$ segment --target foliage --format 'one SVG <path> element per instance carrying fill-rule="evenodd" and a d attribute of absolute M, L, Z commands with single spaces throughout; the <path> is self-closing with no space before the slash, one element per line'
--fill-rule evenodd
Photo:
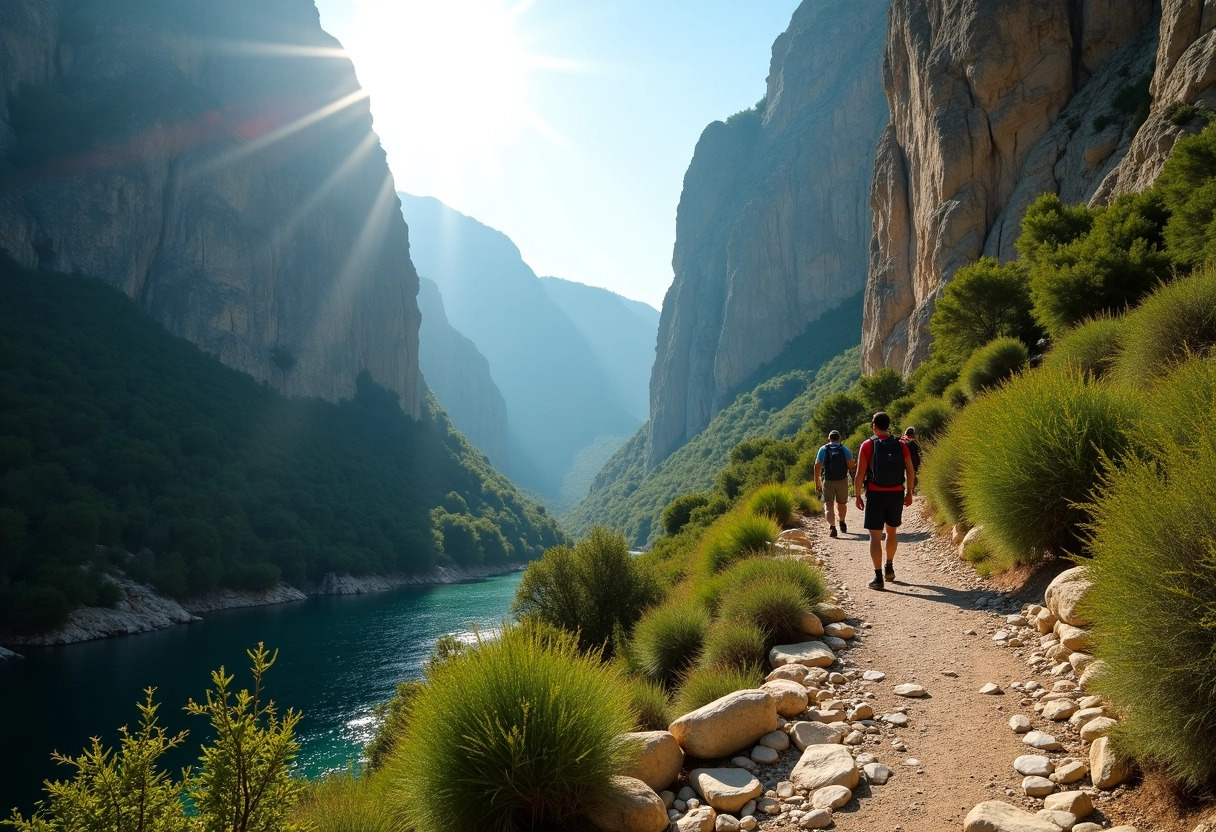
<path fill-rule="evenodd" d="M 422 690 L 422 683 L 414 681 L 406 681 L 398 684 L 394 698 L 376 706 L 374 712 L 380 723 L 373 737 L 364 750 L 368 771 L 373 772 L 381 769 L 407 730 L 409 717 L 409 708 L 412 701 Z"/>
<path fill-rule="evenodd" d="M 755 515 L 768 517 L 774 520 L 781 528 L 789 526 L 794 517 L 796 498 L 793 490 L 787 486 L 775 484 L 770 484 L 761 487 L 750 494 L 746 499 L 745 503 L 748 511 Z"/>
<path fill-rule="evenodd" d="M 938 397 L 942 396 L 947 387 L 958 378 L 960 368 L 955 364 L 935 357 L 921 365 L 911 376 L 908 380 L 914 389 L 916 395 L 922 397 Z"/>
<path fill-rule="evenodd" d="M 1194 486 L 1208 480 L 1216 466 L 1216 433 L 1207 424 L 1187 445 L 1160 447 L 1161 465 L 1148 466 L 1132 461 L 1111 473 L 1093 507 L 1093 561 L 1089 572 L 1095 584 L 1086 598 L 1086 612 L 1092 619 L 1097 654 L 1109 667 L 1094 681 L 1098 691 L 1109 698 L 1123 716 L 1111 739 L 1122 752 L 1137 759 L 1162 762 L 1176 779 L 1193 788 L 1211 787 L 1216 781 L 1216 661 L 1216 518 L 1209 489 Z"/>
<path fill-rule="evenodd" d="M 1216 409 L 1216 363 L 1208 359 L 1194 358 L 1165 373 L 1150 390 L 1150 396 L 1145 404 L 1138 442 L 1148 456 L 1154 455 L 1157 448 L 1167 448 L 1176 445 L 1185 446 L 1194 441 L 1195 437 L 1204 435 Z"/>
<path fill-rule="evenodd" d="M 886 409 L 891 402 L 903 396 L 907 392 L 904 380 L 898 371 L 891 368 L 883 368 L 871 375 L 860 377 L 855 386 L 855 394 L 859 397 L 870 414 Z"/>
<path fill-rule="evenodd" d="M 385 771 L 395 788 L 392 797 L 396 809 L 413 828 L 455 832 L 471 829 L 506 832 L 522 828 L 558 828 L 571 824 L 583 809 L 608 790 L 611 777 L 621 770 L 635 750 L 617 742 L 617 736 L 633 727 L 629 694 L 617 670 L 594 652 L 584 653 L 573 635 L 554 632 L 543 634 L 528 626 L 507 626 L 498 640 L 481 642 L 473 649 L 429 673 L 424 691 L 415 699 L 409 732 Z"/>
<path fill-rule="evenodd" d="M 670 704 L 668 692 L 660 685 L 643 678 L 635 677 L 627 680 L 628 690 L 630 698 L 630 709 L 634 716 L 634 731 L 666 730 L 671 722 L 669 711 Z"/>
<path fill-rule="evenodd" d="M 689 521 L 694 510 L 706 505 L 709 501 L 708 495 L 701 493 L 681 495 L 671 502 L 663 511 L 662 518 L 664 533 L 669 536 L 677 534 Z"/>
<path fill-rule="evenodd" d="M 1056 342 L 1051 350 L 1043 359 L 1042 366 L 1054 369 L 1071 369 L 1081 375 L 1089 375 L 1095 378 L 1104 378 L 1112 371 L 1122 348 L 1123 319 L 1106 314 L 1086 321 L 1067 333 Z"/>
<path fill-rule="evenodd" d="M 738 621 L 724 618 L 714 622 L 707 632 L 699 665 L 708 668 L 743 670 L 762 666 L 766 658 L 768 646 L 767 633 L 752 621 Z"/>
<path fill-rule="evenodd" d="M 789 558 L 753 558 L 741 562 L 715 578 L 698 582 L 694 589 L 694 598 L 710 612 L 717 612 L 722 599 L 754 584 L 772 581 L 796 587 L 801 594 L 804 608 L 809 610 L 826 598 L 826 584 L 822 572 L 804 562 Z"/>
<path fill-rule="evenodd" d="M 379 776 L 357 778 L 348 772 L 338 772 L 309 784 L 298 806 L 293 820 L 301 827 L 316 832 L 408 832 L 408 828 L 389 807 L 389 784 L 387 778 Z"/>
<path fill-rule="evenodd" d="M 808 483 L 802 485 L 794 492 L 796 506 L 799 511 L 806 515 L 819 516 L 824 510 L 824 504 L 814 489 L 813 484 Z"/>
<path fill-rule="evenodd" d="M 1117 361 L 1114 377 L 1128 385 L 1143 385 L 1157 379 L 1175 365 L 1191 356 L 1208 356 L 1216 343 L 1216 270 L 1194 275 L 1161 288 L 1125 317 L 1122 349 Z"/>
<path fill-rule="evenodd" d="M 909 411 L 900 422 L 901 426 L 905 428 L 910 426 L 915 428 L 918 442 L 923 446 L 933 442 L 947 427 L 955 415 L 955 410 L 946 402 L 939 398 L 928 398 L 923 400 Z"/>
<path fill-rule="evenodd" d="M 961 481 L 964 449 L 968 443 L 974 441 L 975 429 L 970 423 L 975 416 L 974 412 L 967 408 L 958 415 L 944 434 L 923 450 L 923 461 L 917 477 L 917 490 L 925 496 L 936 519 L 941 522 L 951 525 L 967 522 L 961 489 Z"/>
<path fill-rule="evenodd" d="M 709 617 L 703 608 L 696 604 L 683 601 L 671 601 L 648 612 L 636 625 L 630 645 L 631 659 L 648 679 L 668 685 L 688 666 L 695 662 L 701 650 L 709 624 Z"/>
<path fill-rule="evenodd" d="M 739 559 L 768 552 L 782 530 L 771 517 L 736 511 L 721 518 L 706 532 L 701 541 L 701 568 L 708 573 L 719 572 Z"/>
<path fill-rule="evenodd" d="M 681 682 L 674 704 L 674 712 L 680 715 L 686 714 L 738 690 L 758 688 L 763 682 L 764 677 L 759 667 L 753 667 L 742 670 L 731 668 L 706 667 L 692 669 Z"/>
<path fill-rule="evenodd" d="M 1216 246 L 1212 242 L 1216 212 L 1216 132 L 1209 127 L 1198 135 L 1180 139 L 1175 145 L 1153 189 L 1160 194 L 1171 215 L 1165 229 L 1164 235 L 1171 258 L 1184 268 L 1199 267 L 1211 261 L 1216 253 Z"/>
<path fill-rule="evenodd" d="M 960 381 L 956 381 L 948 386 L 943 392 L 942 398 L 952 407 L 959 409 L 965 407 L 970 400 L 965 384 Z"/>
<path fill-rule="evenodd" d="M 975 263 L 959 270 L 944 287 L 929 323 L 933 355 L 944 363 L 965 361 L 977 349 L 998 338 L 1017 338 L 1030 347 L 1036 343 L 1040 334 L 1031 313 L 1030 285 L 1025 267 L 1018 263 L 1002 264 L 994 258 L 982 258 Z"/>
<path fill-rule="evenodd" d="M 886 409 L 892 420 L 892 424 L 903 424 L 905 416 L 916 406 L 917 400 L 914 395 L 906 395 L 891 402 Z"/>
<path fill-rule="evenodd" d="M 968 391 L 973 397 L 1004 382 L 1027 365 L 1029 358 L 1027 349 L 1024 343 L 1014 338 L 1002 337 L 990 342 L 974 352 L 963 367 L 960 376 Z"/>
<path fill-rule="evenodd" d="M 772 578 L 765 578 L 737 588 L 723 598 L 719 617 L 730 622 L 747 622 L 764 632 L 767 646 L 780 643 L 788 643 L 801 640 L 803 615 L 809 611 L 802 592 L 798 586 Z"/>
<path fill-rule="evenodd" d="M 816 409 L 811 424 L 811 436 L 822 444 L 831 430 L 838 430 L 844 435 L 854 426 L 868 420 L 874 411 L 869 410 L 865 401 L 856 394 L 843 392 L 826 397 Z"/>

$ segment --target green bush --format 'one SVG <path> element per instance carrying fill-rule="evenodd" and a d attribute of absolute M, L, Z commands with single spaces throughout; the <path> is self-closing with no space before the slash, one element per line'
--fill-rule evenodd
<path fill-rule="evenodd" d="M 1160 467 L 1131 463 L 1113 472 L 1093 507 L 1092 576 L 1094 583 L 1084 609 L 1094 622 L 1095 653 L 1109 666 L 1095 681 L 1096 690 L 1109 698 L 1123 716 L 1111 735 L 1116 747 L 1135 759 L 1163 763 L 1174 778 L 1193 788 L 1210 788 L 1216 781 L 1216 660 L 1216 513 L 1210 489 L 1196 486 L 1209 480 L 1216 467 L 1216 433 L 1207 425 L 1188 447 L 1166 448 Z"/>
<path fill-rule="evenodd" d="M 934 441 L 946 428 L 954 417 L 955 411 L 947 402 L 939 398 L 930 398 L 922 401 L 907 413 L 900 423 L 905 428 L 910 426 L 915 428 L 917 440 L 924 446 Z"/>
<path fill-rule="evenodd" d="M 1103 378 L 1110 374 L 1116 363 L 1122 347 L 1124 326 L 1123 319 L 1109 315 L 1104 315 L 1084 322 L 1061 337 L 1043 359 L 1042 367 L 1059 370 L 1070 369 L 1082 375 L 1090 375 L 1096 378 Z"/>
<path fill-rule="evenodd" d="M 917 398 L 911 395 L 907 395 L 893 401 L 887 406 L 887 411 L 891 418 L 894 425 L 904 424 L 904 417 L 917 405 Z"/>
<path fill-rule="evenodd" d="M 708 504 L 710 497 L 702 492 L 680 496 L 667 505 L 662 514 L 662 521 L 665 534 L 670 535 L 678 534 L 690 520 L 693 511 Z"/>
<path fill-rule="evenodd" d="M 1161 378 L 1152 390 L 1143 412 L 1142 426 L 1137 441 L 1146 457 L 1155 457 L 1160 449 L 1175 445 L 1186 447 L 1198 436 L 1204 435 L 1216 409 L 1216 362 L 1207 359 L 1195 358 L 1179 366 Z"/>
<path fill-rule="evenodd" d="M 722 596 L 720 617 L 726 621 L 751 623 L 765 633 L 767 647 L 781 643 L 789 643 L 802 640 L 801 626 L 804 614 L 809 611 L 801 588 L 788 582 L 772 578 L 767 578 L 737 587 Z"/>
<path fill-rule="evenodd" d="M 718 668 L 697 668 L 690 671 L 683 679 L 675 699 L 673 712 L 678 715 L 684 715 L 735 691 L 758 688 L 764 682 L 764 675 L 758 666 L 743 670 Z"/>
<path fill-rule="evenodd" d="M 408 832 L 408 828 L 391 808 L 387 777 L 369 777 L 357 778 L 347 772 L 331 774 L 309 785 L 292 820 L 297 826 L 316 832 Z"/>
<path fill-rule="evenodd" d="M 683 601 L 672 601 L 651 610 L 640 620 L 634 630 L 629 649 L 631 660 L 649 680 L 665 684 L 672 682 L 685 668 L 695 662 L 700 653 L 709 625 L 709 616 L 700 605 Z"/>
<path fill-rule="evenodd" d="M 634 717 L 634 731 L 666 730 L 671 722 L 669 711 L 670 701 L 667 691 L 660 685 L 643 678 L 634 677 L 627 680 L 630 703 L 630 710 Z"/>
<path fill-rule="evenodd" d="M 1114 377 L 1125 384 L 1137 386 L 1149 383 L 1163 375 L 1172 366 L 1192 356 L 1207 356 L 1216 344 L 1216 271 L 1192 276 L 1161 288 L 1125 317 L 1125 325 L 1122 330 L 1124 345 L 1116 365 Z"/>
<path fill-rule="evenodd" d="M 858 395 L 851 393 L 838 393 L 826 397 L 815 410 L 810 426 L 812 437 L 822 444 L 831 430 L 839 430 L 843 436 L 853 426 L 864 421 L 868 422 L 871 412 L 867 410 L 866 404 Z"/>
<path fill-rule="evenodd" d="M 398 743 L 404 736 L 408 727 L 409 707 L 411 703 L 423 687 L 422 683 L 414 681 L 407 681 L 398 684 L 394 698 L 375 707 L 374 713 L 381 720 L 373 737 L 364 750 L 368 771 L 376 771 L 382 767 Z M 335 790 L 340 790 L 340 786 L 334 786 Z"/>
<path fill-rule="evenodd" d="M 972 413 L 965 409 L 958 414 L 944 434 L 922 451 L 923 460 L 918 476 L 917 490 L 926 497 L 935 518 L 940 522 L 952 525 L 967 522 L 961 489 L 963 449 L 979 439 L 972 431 L 970 417 Z"/>
<path fill-rule="evenodd" d="M 795 504 L 796 500 L 794 492 L 791 488 L 777 484 L 770 484 L 761 487 L 748 496 L 746 503 L 747 508 L 752 514 L 771 518 L 779 525 L 783 527 L 789 526 L 794 517 Z"/>
<path fill-rule="evenodd" d="M 1027 347 L 1020 341 L 1013 338 L 1001 337 L 976 350 L 965 364 L 961 372 L 961 377 L 968 391 L 972 397 L 999 385 L 1027 366 L 1029 358 Z"/>
<path fill-rule="evenodd" d="M 957 364 L 934 358 L 918 367 L 909 379 L 918 397 L 941 397 L 948 386 L 958 378 L 960 368 Z"/>
<path fill-rule="evenodd" d="M 1164 235 L 1171 258 L 1185 268 L 1202 266 L 1212 261 L 1216 246 L 1213 242 L 1212 223 L 1216 215 L 1216 131 L 1209 126 L 1201 134 L 1181 139 L 1175 144 L 1154 188 L 1163 198 L 1170 215 L 1165 227 Z"/>
<path fill-rule="evenodd" d="M 710 668 L 742 670 L 763 666 L 768 650 L 767 633 L 750 621 L 738 621 L 724 618 L 714 622 L 707 632 L 699 666 Z"/>
<path fill-rule="evenodd" d="M 757 583 L 772 581 L 796 587 L 800 593 L 807 611 L 822 602 L 827 596 L 825 579 L 821 571 L 802 561 L 789 558 L 755 558 L 741 562 L 715 578 L 698 582 L 693 591 L 693 598 L 706 609 L 712 612 L 717 612 L 722 599 Z"/>
<path fill-rule="evenodd" d="M 530 627 L 507 627 L 499 639 L 487 642 L 442 665 L 428 676 L 426 688 L 414 701 L 409 732 L 386 769 L 395 786 L 394 799 L 397 810 L 413 828 L 454 832 L 474 829 L 507 832 L 522 828 L 552 828 L 570 825 L 586 807 L 608 791 L 611 777 L 621 771 L 633 749 L 621 745 L 615 738 L 633 727 L 626 684 L 612 665 L 603 663 L 599 655 L 584 653 L 573 635 L 552 631 L 544 637 Z"/>
<path fill-rule="evenodd" d="M 773 518 L 740 512 L 735 512 L 722 518 L 707 530 L 701 542 L 701 559 L 703 571 L 711 573 L 719 572 L 740 558 L 766 553 L 777 538 L 781 530 Z"/>
<path fill-rule="evenodd" d="M 864 404 L 867 411 L 871 414 L 886 409 L 891 402 L 905 395 L 907 391 L 904 380 L 899 372 L 891 368 L 883 368 L 871 375 L 860 377 L 855 386 L 855 392 Z"/>
<path fill-rule="evenodd" d="M 956 409 L 964 408 L 970 402 L 970 397 L 963 382 L 957 381 L 947 386 L 941 397 L 952 407 Z"/>
<path fill-rule="evenodd" d="M 1031 301 L 1029 280 L 1025 266 L 1020 263 L 1002 264 L 994 258 L 982 258 L 975 263 L 960 269 L 944 287 L 929 323 L 934 357 L 945 361 L 962 362 L 983 345 L 1002 337 L 1020 339 L 1029 346 L 1038 340 L 1040 333 L 1031 314 Z"/>
<path fill-rule="evenodd" d="M 824 505 L 814 489 L 813 484 L 803 484 L 794 492 L 795 496 L 795 503 L 798 510 L 804 514 L 813 516 L 817 516 L 822 514 L 824 510 Z"/>
<path fill-rule="evenodd" d="M 1040 370 L 1017 378 L 1004 388 L 973 403 L 966 415 L 969 428 L 959 440 L 962 462 L 960 489 L 968 523 L 984 526 L 987 542 L 996 552 L 1016 562 L 1026 564 L 1048 554 L 1081 554 L 1080 529 L 1090 518 L 1087 505 L 1107 458 L 1119 458 L 1128 448 L 1134 432 L 1137 413 L 1136 394 L 1105 385 L 1089 383 L 1074 373 Z"/>

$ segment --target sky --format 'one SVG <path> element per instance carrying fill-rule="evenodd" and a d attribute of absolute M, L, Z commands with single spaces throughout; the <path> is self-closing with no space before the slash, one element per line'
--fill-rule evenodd
<path fill-rule="evenodd" d="M 342 41 L 370 98 L 373 116 L 399 190 L 433 197 L 511 237 L 534 272 L 603 287 L 658 308 L 671 281 L 676 210 L 684 177 L 698 137 L 707 124 L 751 106 L 764 95 L 772 42 L 787 27 L 798 0 L 316 0 L 325 29 Z"/>

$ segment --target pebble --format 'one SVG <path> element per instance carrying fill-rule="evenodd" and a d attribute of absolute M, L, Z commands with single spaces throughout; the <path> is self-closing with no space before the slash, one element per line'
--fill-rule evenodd
<path fill-rule="evenodd" d="M 1023 738 L 1023 743 L 1031 746 L 1037 749 L 1047 751 L 1055 751 L 1063 749 L 1063 745 L 1055 737 L 1038 730 L 1027 733 Z"/>
<path fill-rule="evenodd" d="M 800 818 L 798 822 L 799 826 L 803 829 L 822 829 L 832 824 L 832 809 L 816 809 L 807 813 Z"/>
<path fill-rule="evenodd" d="M 1003 694 L 1004 692 L 1001 687 L 997 684 L 989 682 L 985 684 L 979 689 L 978 693 L 986 695 L 996 695 Z"/>
<path fill-rule="evenodd" d="M 1055 791 L 1055 784 L 1047 778 L 1040 776 L 1026 776 L 1021 783 L 1021 788 L 1026 795 L 1034 797 L 1042 797 L 1050 794 Z"/>
<path fill-rule="evenodd" d="M 915 767 L 920 765 L 920 761 L 915 758 L 907 758 L 903 764 L 911 767 Z"/>
<path fill-rule="evenodd" d="M 848 803 L 852 798 L 852 793 L 850 789 L 842 785 L 829 785 L 816 790 L 811 797 L 811 805 L 813 809 L 836 809 Z"/>
<path fill-rule="evenodd" d="M 1056 782 L 1062 784 L 1070 784 L 1084 777 L 1089 772 L 1089 767 L 1086 763 L 1076 760 L 1069 759 L 1061 762 L 1057 767 L 1050 777 Z"/>
<path fill-rule="evenodd" d="M 863 765 L 863 770 L 869 783 L 876 785 L 884 785 L 890 777 L 892 772 L 888 767 L 874 762 L 868 762 Z M 857 757 L 859 763 L 862 755 Z"/>
<path fill-rule="evenodd" d="M 736 767 L 744 769 L 754 774 L 758 769 L 757 764 L 747 757 L 737 756 L 731 759 L 731 764 Z"/>
<path fill-rule="evenodd" d="M 863 681 L 872 682 L 881 682 L 886 678 L 886 674 L 883 672 L 875 670 L 867 670 L 863 672 L 861 677 Z"/>
<path fill-rule="evenodd" d="M 739 832 L 740 828 L 739 820 L 731 815 L 723 814 L 719 814 L 716 819 L 714 828 L 716 832 Z"/>
<path fill-rule="evenodd" d="M 1061 721 L 1066 720 L 1070 717 L 1078 710 L 1077 703 L 1069 699 L 1062 699 L 1049 702 L 1043 709 L 1043 714 L 1044 718 L 1054 721 Z"/>
<path fill-rule="evenodd" d="M 761 765 L 774 765 L 779 759 L 779 752 L 770 746 L 761 745 L 753 748 L 750 754 L 750 758 L 755 762 Z"/>
<path fill-rule="evenodd" d="M 1031 723 L 1029 719 L 1022 715 L 1016 715 L 1010 718 L 1009 723 L 1010 728 L 1017 734 L 1024 734 L 1031 730 Z"/>
<path fill-rule="evenodd" d="M 895 695 L 912 698 L 919 698 L 927 695 L 927 691 L 922 685 L 911 683 L 904 683 L 894 687 L 893 692 Z"/>
<path fill-rule="evenodd" d="M 896 727 L 904 727 L 908 725 L 909 719 L 906 714 L 896 712 L 885 715 L 881 718 L 883 722 Z"/>

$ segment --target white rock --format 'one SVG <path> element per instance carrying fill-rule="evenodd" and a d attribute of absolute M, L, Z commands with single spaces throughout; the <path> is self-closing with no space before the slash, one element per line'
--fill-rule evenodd
<path fill-rule="evenodd" d="M 1061 644 L 1072 652 L 1083 652 L 1089 645 L 1089 637 L 1085 630 L 1062 621 L 1055 627 L 1055 633 Z"/>
<path fill-rule="evenodd" d="M 887 782 L 891 775 L 891 770 L 884 765 L 879 764 L 875 762 L 871 762 L 864 765 L 863 770 L 868 781 L 874 785 L 883 785 Z"/>
<path fill-rule="evenodd" d="M 861 744 L 864 740 L 865 734 L 861 731 L 853 730 L 848 734 L 846 735 L 842 741 L 845 745 L 853 746 Z"/>
<path fill-rule="evenodd" d="M 788 799 L 794 796 L 795 792 L 794 786 L 792 782 L 788 780 L 783 780 L 778 783 L 775 790 L 777 798 L 784 800 Z"/>
<path fill-rule="evenodd" d="M 1059 832 L 1059 828 L 1053 824 L 1026 811 L 1000 801 L 986 801 L 975 806 L 967 816 L 964 822 L 964 832 Z"/>
<path fill-rule="evenodd" d="M 1021 787 L 1024 793 L 1033 797 L 1042 797 L 1050 794 L 1055 791 L 1055 784 L 1051 781 L 1044 777 L 1038 776 L 1027 776 L 1022 780 Z"/>
<path fill-rule="evenodd" d="M 807 813 L 800 818 L 798 822 L 800 828 L 809 830 L 827 828 L 832 822 L 832 811 L 829 809 L 816 809 Z"/>
<path fill-rule="evenodd" d="M 1015 715 L 1010 718 L 1009 723 L 1010 728 L 1017 734 L 1024 734 L 1031 730 L 1031 723 L 1029 719 L 1022 715 Z"/>
<path fill-rule="evenodd" d="M 1080 728 L 1080 735 L 1083 740 L 1092 742 L 1106 735 L 1113 726 L 1117 724 L 1116 720 L 1112 718 L 1103 716 L 1099 716 L 1088 721 Z"/>
<path fill-rule="evenodd" d="M 886 674 L 884 672 L 875 670 L 867 670 L 863 672 L 862 677 L 863 681 L 872 682 L 881 682 L 886 678 Z"/>
<path fill-rule="evenodd" d="M 824 723 L 802 721 L 794 723 L 789 733 L 790 738 L 800 751 L 805 751 L 807 747 L 824 744 L 839 744 L 841 740 L 841 735 Z"/>
<path fill-rule="evenodd" d="M 893 692 L 895 695 L 912 698 L 917 698 L 926 696 L 927 692 L 924 687 L 918 684 L 910 683 L 904 683 L 894 687 Z"/>
<path fill-rule="evenodd" d="M 1066 658 L 1076 674 L 1083 674 L 1085 670 L 1095 662 L 1096 658 L 1091 654 L 1080 652 L 1073 652 Z"/>
<path fill-rule="evenodd" d="M 899 712 L 884 715 L 880 720 L 895 727 L 904 727 L 908 725 L 909 719 L 907 715 Z"/>
<path fill-rule="evenodd" d="M 1089 665 L 1081 674 L 1078 681 L 1080 686 L 1084 688 L 1088 686 L 1095 678 L 1105 672 L 1107 665 L 1103 660 L 1099 659 Z"/>
<path fill-rule="evenodd" d="M 764 791 L 760 781 L 747 772 L 736 768 L 697 768 L 690 773 L 689 782 L 702 798 L 714 809 L 721 812 L 736 812 L 751 800 L 760 797 Z"/>
<path fill-rule="evenodd" d="M 1103 832 L 1103 828 L 1100 824 L 1089 822 L 1079 823 L 1073 827 L 1072 832 Z"/>
<path fill-rule="evenodd" d="M 702 759 L 725 757 L 740 749 L 751 745 L 761 737 L 775 730 L 777 717 L 775 700 L 768 692 L 761 690 L 745 690 L 734 692 L 677 719 L 668 727 L 686 753 Z"/>
<path fill-rule="evenodd" d="M 1078 612 L 1077 608 L 1092 584 L 1086 576 L 1086 567 L 1074 567 L 1059 574 L 1046 589 L 1044 597 L 1047 607 L 1062 621 L 1073 626 L 1087 626 L 1090 622 L 1088 618 Z"/>
<path fill-rule="evenodd" d="M 873 706 L 863 703 L 858 705 L 848 712 L 848 718 L 853 721 L 872 719 L 874 715 Z"/>
<path fill-rule="evenodd" d="M 770 682 L 778 679 L 785 679 L 794 681 L 800 683 L 804 683 L 810 670 L 806 665 L 788 664 L 773 669 L 766 677 L 766 682 Z"/>
<path fill-rule="evenodd" d="M 1024 776 L 1037 776 L 1046 777 L 1054 771 L 1054 765 L 1050 759 L 1041 755 L 1021 755 L 1015 759 L 1013 766 L 1016 771 Z"/>
<path fill-rule="evenodd" d="M 790 747 L 790 738 L 788 734 L 782 731 L 778 730 L 765 735 L 760 739 L 759 744 L 770 748 L 778 752 L 784 751 Z"/>
<path fill-rule="evenodd" d="M 1094 787 L 1101 789 L 1111 789 L 1129 779 L 1132 773 L 1132 767 L 1130 763 L 1115 752 L 1109 743 L 1109 737 L 1101 736 L 1094 740 L 1090 750 L 1090 774 Z"/>
<path fill-rule="evenodd" d="M 739 832 L 741 827 L 738 819 L 731 815 L 725 814 L 719 814 L 715 822 L 715 832 Z"/>
<path fill-rule="evenodd" d="M 683 765 L 684 754 L 674 736 L 669 731 L 650 731 L 623 734 L 618 738 L 625 743 L 640 745 L 641 750 L 633 765 L 626 768 L 623 774 L 640 780 L 656 791 L 660 791 L 675 781 Z"/>
<path fill-rule="evenodd" d="M 820 788 L 811 795 L 811 805 L 815 810 L 824 808 L 835 809 L 845 805 L 853 797 L 850 789 L 841 785 L 833 785 Z"/>
<path fill-rule="evenodd" d="M 845 609 L 837 604 L 820 604 L 815 611 L 818 616 L 824 621 L 830 623 L 838 623 L 844 621 L 847 616 Z"/>
<path fill-rule="evenodd" d="M 1064 746 L 1055 737 L 1038 730 L 1027 733 L 1023 738 L 1023 743 L 1040 750 L 1049 751 L 1061 750 Z"/>
<path fill-rule="evenodd" d="M 716 819 L 716 812 L 712 807 L 704 806 L 691 810 L 675 823 L 678 832 L 713 832 Z"/>
<path fill-rule="evenodd" d="M 1067 812 L 1047 809 L 1043 809 L 1036 813 L 1037 816 L 1051 823 L 1061 830 L 1067 831 L 1073 829 L 1077 819 L 1071 814 Z"/>
<path fill-rule="evenodd" d="M 800 790 L 810 792 L 829 785 L 842 785 L 850 789 L 856 788 L 859 778 L 859 773 L 853 757 L 845 747 L 840 745 L 812 745 L 807 748 L 789 776 L 790 781 Z"/>
<path fill-rule="evenodd" d="M 760 745 L 752 749 L 749 756 L 756 763 L 762 765 L 772 765 L 779 761 L 779 753 L 771 747 Z"/>
<path fill-rule="evenodd" d="M 611 778 L 610 789 L 588 813 L 594 826 L 603 832 L 662 832 L 668 828 L 669 818 L 663 801 L 650 787 L 640 780 L 630 777 L 616 776 Z"/>
<path fill-rule="evenodd" d="M 1003 693 L 1002 688 L 997 684 L 989 682 L 983 685 L 978 692 L 984 695 L 998 695 Z"/>
<path fill-rule="evenodd" d="M 788 664 L 799 664 L 811 667 L 827 667 L 834 663 L 835 655 L 823 641 L 809 641 L 797 644 L 778 645 L 770 649 L 768 657 L 771 665 L 777 667 Z"/>
<path fill-rule="evenodd" d="M 1101 706 L 1091 708 L 1081 708 L 1072 714 L 1069 719 L 1069 723 L 1078 729 L 1093 719 L 1100 717 L 1104 715 L 1104 710 Z"/>
<path fill-rule="evenodd" d="M 852 639 L 855 635 L 855 629 L 853 626 L 843 622 L 827 624 L 824 628 L 824 633 L 828 636 L 844 639 Z"/>
<path fill-rule="evenodd" d="M 1061 761 L 1051 776 L 1054 781 L 1063 785 L 1071 784 L 1081 779 L 1087 774 L 1089 769 L 1087 764 L 1081 761 L 1075 760 Z"/>
<path fill-rule="evenodd" d="M 1054 721 L 1064 721 L 1071 717 L 1078 709 L 1077 703 L 1070 699 L 1062 699 L 1049 702 L 1044 708 L 1043 713 L 1044 718 Z"/>
<path fill-rule="evenodd" d="M 791 717 L 796 716 L 806 710 L 808 703 L 808 697 L 806 689 L 802 684 L 796 681 L 787 679 L 778 679 L 762 684 L 761 689 L 770 693 L 775 701 L 778 715 L 785 717 Z"/>
<path fill-rule="evenodd" d="M 1092 812 L 1094 808 L 1091 797 L 1085 791 L 1073 790 L 1051 795 L 1044 800 L 1044 809 L 1064 811 L 1069 813 L 1078 819 L 1084 818 Z"/>

